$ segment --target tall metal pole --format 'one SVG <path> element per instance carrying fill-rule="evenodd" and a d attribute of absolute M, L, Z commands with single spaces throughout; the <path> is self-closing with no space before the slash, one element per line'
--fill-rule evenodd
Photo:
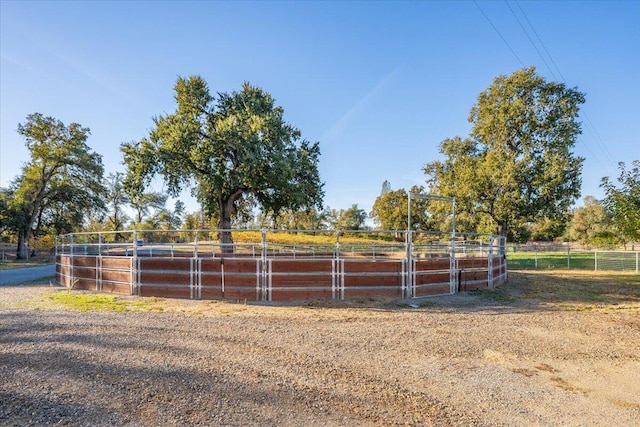
<path fill-rule="evenodd" d="M 405 297 L 410 298 L 414 296 L 412 290 L 413 290 L 412 269 L 412 251 L 411 244 L 412 246 L 411 223 L 411 197 L 412 193 L 408 191 L 408 213 L 407 222 L 406 245 L 407 273 L 406 286 L 406 293 Z"/>

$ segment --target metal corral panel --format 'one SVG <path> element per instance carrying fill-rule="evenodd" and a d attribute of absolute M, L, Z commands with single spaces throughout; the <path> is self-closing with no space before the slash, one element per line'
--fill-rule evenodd
<path fill-rule="evenodd" d="M 459 264 L 460 268 L 466 269 L 477 268 L 488 268 L 488 262 L 487 258 L 459 258 L 457 260 Z"/>

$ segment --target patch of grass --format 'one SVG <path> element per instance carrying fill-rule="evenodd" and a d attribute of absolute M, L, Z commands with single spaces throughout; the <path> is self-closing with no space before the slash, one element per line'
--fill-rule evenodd
<path fill-rule="evenodd" d="M 63 306 L 70 309 L 86 312 L 91 311 L 111 311 L 118 312 L 141 311 L 162 311 L 162 308 L 154 301 L 134 301 L 122 299 L 115 295 L 93 294 L 61 292 L 48 294 L 46 298 L 55 304 Z"/>
<path fill-rule="evenodd" d="M 471 291 L 470 294 L 475 295 L 483 299 L 503 303 L 510 302 L 514 299 L 507 295 L 503 290 L 499 289 L 494 290 L 488 289 L 483 289 L 475 291 Z"/>
<path fill-rule="evenodd" d="M 509 281 L 505 288 L 510 292 L 517 294 L 526 299 L 538 301 L 557 305 L 558 307 L 579 310 L 623 307 L 627 309 L 640 309 L 640 276 L 635 274 L 617 274 L 560 270 L 560 271 L 524 271 L 510 273 Z"/>
<path fill-rule="evenodd" d="M 28 261 L 16 260 L 14 261 L 8 261 L 0 262 L 0 271 L 32 267 L 48 265 L 53 262 L 48 260 L 34 261 Z"/>
<path fill-rule="evenodd" d="M 595 252 L 537 252 L 520 252 L 518 253 L 509 253 L 507 257 L 509 269 L 515 270 L 528 269 L 565 269 L 594 270 L 595 266 Z"/>

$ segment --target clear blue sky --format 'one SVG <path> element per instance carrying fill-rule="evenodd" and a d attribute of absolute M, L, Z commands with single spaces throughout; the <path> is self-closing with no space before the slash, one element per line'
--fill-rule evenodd
<path fill-rule="evenodd" d="M 39 112 L 67 123 L 76 122 L 92 130 L 88 145 L 103 156 L 106 172 L 124 171 L 119 144 L 144 137 L 152 126 L 152 116 L 174 111 L 172 88 L 177 76 L 202 75 L 214 91 L 233 91 L 247 81 L 268 91 L 285 110 L 285 118 L 309 140 L 321 142 L 320 173 L 326 189 L 325 205 L 344 209 L 356 203 L 368 213 L 385 179 L 396 189 L 424 183 L 423 165 L 440 157 L 438 147 L 443 138 L 469 134 L 468 113 L 478 94 L 489 86 L 495 76 L 533 65 L 549 80 L 558 80 L 587 93 L 583 111 L 583 133 L 576 147 L 577 154 L 585 157 L 582 195 L 603 196 L 598 184 L 602 176 L 618 177 L 617 162 L 640 159 L 640 1 L 451 2 L 110 2 L 0 1 L 0 186 L 7 186 L 30 156 L 15 129 L 30 113 Z M 189 212 L 198 209 L 194 202 L 187 203 Z"/>

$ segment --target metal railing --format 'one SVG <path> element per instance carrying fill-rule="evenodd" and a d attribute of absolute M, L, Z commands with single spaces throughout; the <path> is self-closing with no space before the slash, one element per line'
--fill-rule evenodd
<path fill-rule="evenodd" d="M 449 293 L 456 293 L 462 272 L 457 259 L 469 257 L 486 258 L 487 282 L 493 288 L 494 279 L 506 280 L 506 264 L 500 277 L 494 277 L 494 257 L 504 260 L 506 241 L 504 237 L 487 234 L 423 232 L 316 230 L 270 231 L 271 230 L 223 230 L 232 232 L 234 243 L 223 243 L 218 240 L 219 230 L 139 230 L 75 233 L 59 236 L 56 240 L 56 255 L 65 255 L 69 257 L 73 266 L 73 256 L 88 256 L 107 257 L 124 256 L 133 257 L 132 269 L 138 264 L 137 259 L 160 257 L 165 258 L 220 259 L 259 259 L 264 266 L 269 265 L 269 260 L 282 259 L 304 260 L 309 259 L 326 259 L 335 260 L 339 266 L 342 259 L 359 259 L 365 261 L 402 260 L 403 296 L 409 298 L 418 297 L 421 275 L 448 274 Z M 447 266 L 438 270 L 415 270 L 416 260 L 446 260 Z M 137 275 L 135 271 L 131 274 L 135 283 Z"/>
<path fill-rule="evenodd" d="M 561 249 L 540 247 L 525 251 L 518 251 L 510 250 L 507 255 L 510 269 L 515 270 L 558 269 L 623 272 L 640 273 L 640 251 L 624 251 L 590 250 L 577 249 L 567 246 Z"/>

